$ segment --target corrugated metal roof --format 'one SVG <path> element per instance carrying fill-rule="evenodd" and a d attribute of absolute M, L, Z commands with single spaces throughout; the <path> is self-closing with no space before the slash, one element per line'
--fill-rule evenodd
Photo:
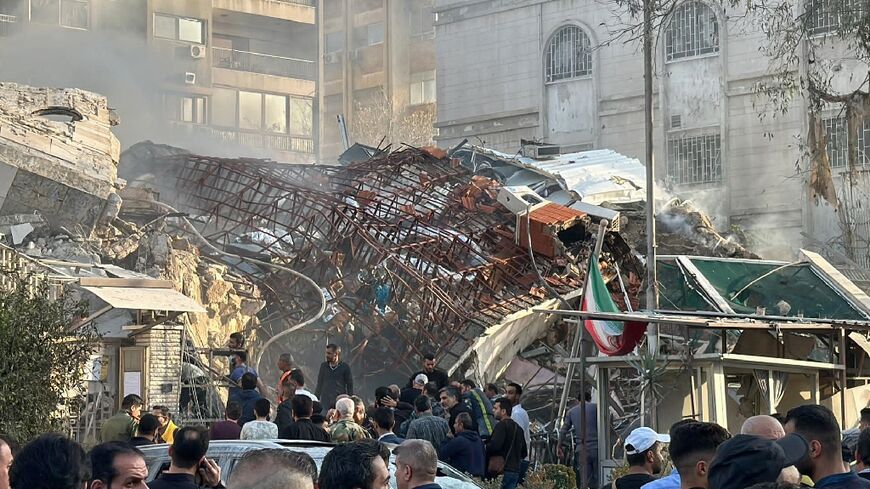
<path fill-rule="evenodd" d="M 529 171 L 515 174 L 507 183 L 511 185 L 527 185 L 535 189 L 533 172 L 557 182 L 564 189 L 576 193 L 579 199 L 587 203 L 598 204 L 605 202 L 629 202 L 644 201 L 645 195 L 646 168 L 638 159 L 629 157 L 608 149 L 596 150 L 566 154 L 551 158 L 538 160 L 526 157 L 511 155 L 486 148 L 474 147 L 477 153 L 496 157 L 521 167 Z"/>

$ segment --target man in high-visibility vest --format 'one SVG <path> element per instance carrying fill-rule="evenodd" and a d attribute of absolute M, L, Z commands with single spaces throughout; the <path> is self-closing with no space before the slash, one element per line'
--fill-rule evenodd
<path fill-rule="evenodd" d="M 496 423 L 491 402 L 473 380 L 466 379 L 461 382 L 462 399 L 471 410 L 473 415 L 473 419 L 477 427 L 478 432 L 481 438 L 485 440 L 489 438 Z"/>

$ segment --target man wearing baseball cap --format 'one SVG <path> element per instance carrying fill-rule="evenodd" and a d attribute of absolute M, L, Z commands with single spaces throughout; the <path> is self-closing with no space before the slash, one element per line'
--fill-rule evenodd
<path fill-rule="evenodd" d="M 662 443 L 669 443 L 670 439 L 668 435 L 659 434 L 647 427 L 639 427 L 631 432 L 625 439 L 624 449 L 626 460 L 629 466 L 628 474 L 615 480 L 610 484 L 604 485 L 601 489 L 640 489 L 643 485 L 655 480 L 654 475 L 660 474 L 663 466 Z"/>
<path fill-rule="evenodd" d="M 413 404 L 415 399 L 424 392 L 425 385 L 429 382 L 428 378 L 425 374 L 421 373 L 414 377 L 412 385 L 401 390 L 399 401 Z"/>
<path fill-rule="evenodd" d="M 801 435 L 793 433 L 776 440 L 772 440 L 753 435 L 739 434 L 720 445 L 710 466 L 708 478 L 711 489 L 744 489 L 755 484 L 767 482 L 777 482 L 783 469 L 799 463 L 808 454 L 808 444 Z"/>

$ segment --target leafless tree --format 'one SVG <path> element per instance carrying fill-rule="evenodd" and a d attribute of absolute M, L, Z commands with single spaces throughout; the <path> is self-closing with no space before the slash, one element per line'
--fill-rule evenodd
<path fill-rule="evenodd" d="M 371 99 L 357 102 L 354 113 L 352 132 L 355 141 L 372 146 L 384 147 L 391 144 L 394 148 L 402 144 L 417 146 L 429 145 L 433 143 L 435 134 L 436 111 L 435 104 L 429 104 L 410 106 L 404 106 L 395 97 L 390 98 L 382 90 Z"/>

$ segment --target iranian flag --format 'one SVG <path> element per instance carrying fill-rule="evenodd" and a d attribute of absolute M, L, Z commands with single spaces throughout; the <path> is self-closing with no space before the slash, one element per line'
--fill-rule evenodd
<path fill-rule="evenodd" d="M 624 355 L 630 353 L 640 341 L 646 329 L 646 322 L 629 322 L 602 320 L 589 318 L 585 320 L 585 327 L 602 353 L 609 356 Z M 585 286 L 586 288 L 584 300 L 581 306 L 581 311 L 615 313 L 621 312 L 614 302 L 601 274 L 596 260 L 590 263 Z"/>

